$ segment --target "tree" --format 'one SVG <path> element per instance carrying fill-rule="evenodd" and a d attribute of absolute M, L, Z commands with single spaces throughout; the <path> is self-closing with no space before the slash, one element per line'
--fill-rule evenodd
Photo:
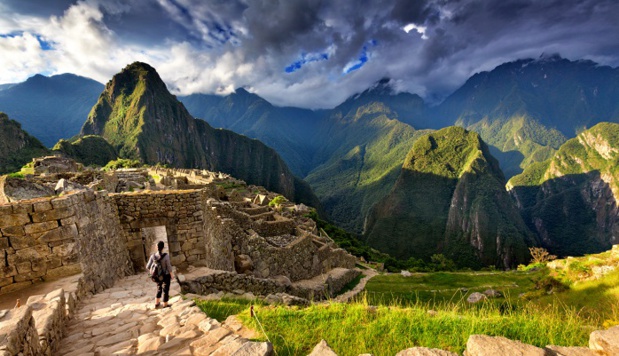
<path fill-rule="evenodd" d="M 548 251 L 544 248 L 540 247 L 530 247 L 529 249 L 532 259 L 531 258 L 531 263 L 546 263 L 553 260 L 557 258 L 558 257 L 554 255 L 550 255 Z"/>

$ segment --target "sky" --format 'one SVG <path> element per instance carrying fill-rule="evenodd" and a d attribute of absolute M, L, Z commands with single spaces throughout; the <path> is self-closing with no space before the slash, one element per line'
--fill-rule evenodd
<path fill-rule="evenodd" d="M 259 95 L 276 105 L 312 108 L 331 108 L 383 78 L 391 78 L 394 89 L 418 94 L 431 103 L 436 103 L 459 87 L 473 74 L 493 68 L 502 63 L 525 58 L 538 58 L 543 54 L 557 53 L 571 60 L 588 59 L 604 65 L 619 67 L 619 0 L 259 0 L 0 0 L 0 83 L 16 83 L 38 73 L 46 75 L 73 73 L 105 83 L 125 66 L 135 61 L 143 61 L 155 67 L 172 92 L 178 95 L 197 93 L 228 94 L 241 87 Z"/>

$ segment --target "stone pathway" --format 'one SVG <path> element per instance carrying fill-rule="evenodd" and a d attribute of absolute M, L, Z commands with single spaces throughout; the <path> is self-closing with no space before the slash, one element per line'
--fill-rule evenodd
<path fill-rule="evenodd" d="M 214 319 L 208 317 L 190 300 L 181 300 L 180 289 L 176 281 L 172 283 L 170 294 L 171 308 L 154 309 L 155 284 L 144 274 L 127 277 L 116 282 L 115 286 L 98 294 L 82 300 L 74 318 L 68 322 L 65 334 L 57 354 L 66 356 L 115 355 L 269 355 L 273 347 L 267 343 L 251 342 L 237 334 Z"/>
<path fill-rule="evenodd" d="M 342 294 L 337 296 L 333 301 L 340 302 L 347 302 L 349 301 L 358 294 L 364 289 L 366 284 L 370 279 L 379 274 L 376 270 L 372 269 L 366 269 L 361 271 L 364 276 L 356 286 L 351 290 Z"/>

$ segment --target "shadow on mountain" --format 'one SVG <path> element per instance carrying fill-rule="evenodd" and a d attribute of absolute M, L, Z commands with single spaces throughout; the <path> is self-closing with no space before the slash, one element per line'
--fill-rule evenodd
<path fill-rule="evenodd" d="M 456 179 L 428 173 L 403 169 L 398 181 L 390 194 L 374 206 L 368 215 L 365 237 L 368 244 L 397 258 L 404 259 L 412 257 L 427 260 L 434 254 L 441 253 L 454 260 L 458 266 L 476 268 L 492 265 L 502 268 L 511 268 L 527 260 L 527 247 L 536 243 L 533 235 L 526 227 L 513 203 L 496 177 L 480 172 L 466 173 Z"/>
<path fill-rule="evenodd" d="M 511 193 L 519 205 L 524 221 L 532 231 L 537 233 L 543 246 L 552 253 L 560 257 L 567 256 L 575 256 L 601 252 L 609 249 L 613 243 L 613 235 L 617 236 L 619 232 L 619 220 L 617 204 L 609 184 L 603 180 L 599 171 L 595 170 L 590 172 L 578 174 L 571 174 L 548 180 L 538 186 L 519 186 L 512 188 Z"/>
<path fill-rule="evenodd" d="M 500 167 L 504 174 L 507 180 L 516 175 L 520 174 L 523 170 L 520 166 L 523 161 L 525 157 L 521 152 L 515 150 L 509 151 L 502 151 L 497 147 L 492 145 L 488 145 L 490 152 L 499 162 Z"/>

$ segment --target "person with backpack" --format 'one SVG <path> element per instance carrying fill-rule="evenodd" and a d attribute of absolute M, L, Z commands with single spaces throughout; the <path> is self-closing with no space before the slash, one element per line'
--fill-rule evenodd
<path fill-rule="evenodd" d="M 163 253 L 164 243 L 163 241 L 159 241 L 157 245 L 158 251 L 151 255 L 147 264 L 146 268 L 152 280 L 157 283 L 157 291 L 155 308 L 160 308 L 160 300 L 163 293 L 163 308 L 169 307 L 168 301 L 169 299 L 169 292 L 171 280 L 173 278 L 172 273 L 172 268 L 169 256 L 167 253 Z"/>

